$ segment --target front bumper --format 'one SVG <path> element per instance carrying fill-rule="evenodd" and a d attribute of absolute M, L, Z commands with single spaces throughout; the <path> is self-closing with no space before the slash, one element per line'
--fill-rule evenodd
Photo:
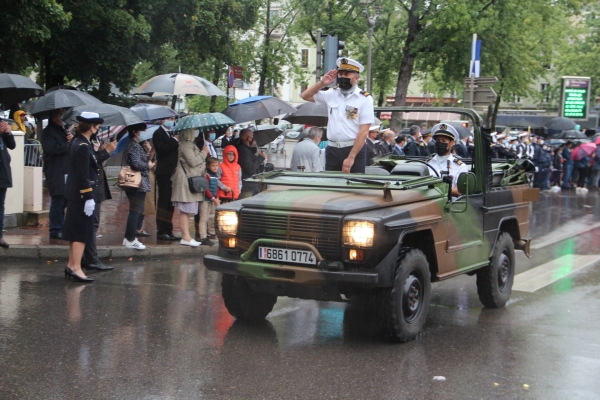
<path fill-rule="evenodd" d="M 275 264 L 252 261 L 243 261 L 221 257 L 214 255 L 204 255 L 204 264 L 209 270 L 232 275 L 237 275 L 254 279 L 287 282 L 304 285 L 321 286 L 330 286 L 335 285 L 368 288 L 377 286 L 379 278 L 377 272 L 365 272 L 331 271 L 281 264 Z"/>

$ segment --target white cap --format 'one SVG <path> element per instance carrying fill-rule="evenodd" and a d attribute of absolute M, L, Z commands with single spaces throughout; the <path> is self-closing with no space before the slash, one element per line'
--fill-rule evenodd
<path fill-rule="evenodd" d="M 369 131 L 378 131 L 378 133 L 380 129 L 380 125 L 371 125 L 369 129 Z"/>
<path fill-rule="evenodd" d="M 343 57 L 341 57 L 336 60 L 336 64 L 338 68 L 338 72 L 339 70 L 350 71 L 360 73 L 364 71 L 364 67 L 362 64 L 355 60 L 349 58 Z"/>
<path fill-rule="evenodd" d="M 450 138 L 456 142 L 457 144 L 460 139 L 459 140 L 459 135 L 456 129 L 451 125 L 443 123 L 441 123 L 434 126 L 431 131 L 433 135 L 433 137 L 438 136 L 445 136 Z"/>

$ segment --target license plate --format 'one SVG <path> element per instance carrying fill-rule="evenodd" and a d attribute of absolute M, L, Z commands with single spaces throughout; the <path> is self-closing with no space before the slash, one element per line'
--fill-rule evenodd
<path fill-rule="evenodd" d="M 316 258 L 313 252 L 304 250 L 286 249 L 267 247 L 259 247 L 258 252 L 258 258 L 261 260 L 265 260 L 283 262 L 288 262 L 315 265 L 316 263 Z"/>

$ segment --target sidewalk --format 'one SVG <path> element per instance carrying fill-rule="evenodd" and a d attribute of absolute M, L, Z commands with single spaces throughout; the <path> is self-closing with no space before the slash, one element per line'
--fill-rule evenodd
<path fill-rule="evenodd" d="M 113 259 L 128 259 L 132 257 L 139 259 L 145 259 L 165 257 L 200 257 L 207 246 L 200 246 L 196 248 L 181 245 L 178 241 L 162 241 L 156 239 L 156 224 L 154 215 L 147 215 L 144 220 L 143 229 L 152 236 L 144 237 L 137 238 L 148 247 L 144 250 L 127 249 L 122 245 L 128 212 L 129 204 L 125 193 L 116 186 L 110 186 L 113 199 L 101 202 L 100 226 L 98 232 L 103 237 L 97 239 L 98 257 L 104 260 Z M 68 259 L 69 242 L 49 238 L 49 227 L 46 220 L 45 225 L 34 227 L 24 226 L 8 229 L 4 232 L 4 238 L 10 245 L 9 249 L 0 248 L 0 259 L 37 259 L 54 261 L 56 259 Z M 180 237 L 179 222 L 179 215 L 176 210 L 173 220 L 175 234 Z M 50 198 L 45 189 L 43 210 L 49 210 Z M 193 219 L 190 219 L 190 233 L 194 235 Z M 219 245 L 213 240 L 215 244 L 214 249 Z"/>

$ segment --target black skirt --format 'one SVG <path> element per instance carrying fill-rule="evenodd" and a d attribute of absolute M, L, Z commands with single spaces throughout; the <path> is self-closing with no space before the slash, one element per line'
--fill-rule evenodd
<path fill-rule="evenodd" d="M 67 208 L 65 220 L 63 228 L 63 238 L 68 241 L 73 242 L 80 242 L 88 244 L 93 244 L 94 236 L 94 215 L 89 216 L 89 217 L 84 214 L 84 209 L 85 201 L 73 201 L 69 200 L 67 204 Z"/>

